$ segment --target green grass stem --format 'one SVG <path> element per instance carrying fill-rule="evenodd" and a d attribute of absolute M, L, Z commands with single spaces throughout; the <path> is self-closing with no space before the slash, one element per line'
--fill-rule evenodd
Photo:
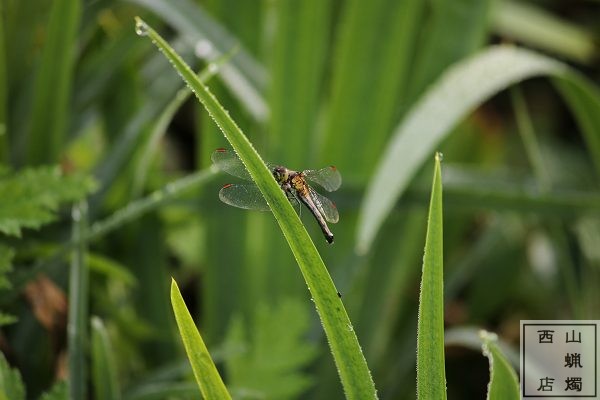
<path fill-rule="evenodd" d="M 77 245 L 73 251 L 69 276 L 69 291 L 68 328 L 68 391 L 70 399 L 87 399 L 87 383 L 88 371 L 87 364 L 88 328 L 88 307 L 89 273 L 86 258 L 87 247 L 86 234 L 88 227 L 86 202 L 73 206 L 73 230 L 72 239 Z"/>
<path fill-rule="evenodd" d="M 259 155 L 249 141 L 226 111 L 209 91 L 198 79 L 191 69 L 157 33 L 141 19 L 136 18 L 136 29 L 139 34 L 150 37 L 156 45 L 170 61 L 199 99 L 239 156 L 268 203 L 297 261 L 313 299 L 331 348 L 346 395 L 349 399 L 362 399 L 377 398 L 373 381 L 353 328 L 338 293 L 322 260 L 305 228 L 288 200 Z"/>
<path fill-rule="evenodd" d="M 193 319 L 186 306 L 174 278 L 171 284 L 171 302 L 180 334 L 184 343 L 184 346 L 192 367 L 194 375 L 204 399 L 232 399 L 222 380 L 199 332 L 194 323 Z"/>
<path fill-rule="evenodd" d="M 435 167 L 431 195 L 426 238 L 419 303 L 418 333 L 417 342 L 417 391 L 418 399 L 424 400 L 433 399 L 446 399 L 446 387 L 444 345 L 444 305 L 443 282 L 443 224 L 442 197 L 441 154 L 437 152 L 435 160 Z"/>

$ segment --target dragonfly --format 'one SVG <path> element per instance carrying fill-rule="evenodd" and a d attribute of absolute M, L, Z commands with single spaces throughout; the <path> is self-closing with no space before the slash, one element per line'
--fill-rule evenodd
<path fill-rule="evenodd" d="M 334 237 L 326 222 L 337 223 L 339 219 L 338 211 L 334 203 L 329 199 L 318 193 L 309 185 L 308 181 L 316 183 L 328 192 L 333 192 L 341 186 L 342 180 L 341 175 L 335 166 L 331 166 L 316 170 L 294 171 L 283 166 L 267 163 L 275 179 L 292 204 L 300 208 L 303 203 L 315 218 L 320 227 L 327 242 L 332 245 Z M 256 184 L 250 184 L 228 184 L 222 187 L 219 193 L 220 200 L 226 204 L 240 208 L 252 210 L 271 211 Z M 211 160 L 218 169 L 231 175 L 248 181 L 252 181 L 249 173 L 235 152 L 220 147 L 212 153 Z"/>

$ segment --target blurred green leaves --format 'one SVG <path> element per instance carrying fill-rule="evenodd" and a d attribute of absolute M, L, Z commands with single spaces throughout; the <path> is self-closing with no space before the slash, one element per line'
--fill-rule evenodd
<path fill-rule="evenodd" d="M 596 134 L 600 116 L 600 97 L 595 86 L 581 77 L 566 65 L 540 54 L 510 46 L 499 46 L 489 48 L 475 56 L 454 66 L 445 73 L 413 107 L 395 131 L 368 187 L 361 210 L 357 236 L 357 249 L 361 252 L 367 252 L 382 223 L 434 147 L 445 138 L 459 121 L 488 98 L 510 85 L 533 76 L 548 76 L 553 77 L 562 93 L 571 106 L 580 124 L 595 162 L 600 161 L 600 140 Z"/>
<path fill-rule="evenodd" d="M 94 180 L 82 174 L 64 175 L 58 167 L 42 167 L 33 169 L 25 169 L 14 173 L 5 169 L 0 172 L 0 190 L 3 194 L 0 200 L 0 232 L 8 235 L 20 237 L 22 228 L 30 228 L 35 229 L 54 220 L 60 203 L 77 201 L 93 191 L 95 187 Z"/>
<path fill-rule="evenodd" d="M 310 387 L 315 380 L 302 371 L 317 357 L 317 346 L 306 342 L 304 338 L 310 326 L 309 314 L 306 306 L 295 300 L 287 299 L 272 309 L 265 305 L 259 305 L 250 321 L 243 321 L 240 314 L 232 320 L 224 345 L 226 356 L 225 364 L 229 385 L 232 389 L 244 393 L 255 394 L 257 398 L 296 399 Z"/>
<path fill-rule="evenodd" d="M 81 10 L 81 0 L 57 0 L 52 2 L 48 25 L 48 30 L 41 59 L 38 66 L 31 117 L 31 128 L 28 134 L 28 162 L 32 164 L 53 163 L 57 162 L 65 144 L 69 127 L 68 124 L 69 106 L 75 61 Z"/>
<path fill-rule="evenodd" d="M 55 383 L 48 392 L 43 394 L 40 398 L 40 400 L 64 400 L 68 399 L 67 385 L 65 381 L 60 381 Z"/>
<path fill-rule="evenodd" d="M 91 348 L 92 370 L 95 398 L 99 400 L 119 400 L 121 396 L 118 379 L 118 365 L 116 364 L 114 351 L 106 328 L 101 320 L 97 317 L 93 316 L 91 319 Z"/>
<path fill-rule="evenodd" d="M 10 367 L 7 362 L 4 354 L 0 353 L 0 400 L 25 400 L 25 389 L 19 371 Z"/>
<path fill-rule="evenodd" d="M 543 8 L 529 2 L 503 0 L 495 2 L 492 23 L 494 28 L 497 33 L 525 44 L 533 46 L 579 62 L 588 63 L 592 62 L 593 58 L 598 55 L 598 49 L 592 33 L 581 27 L 547 11 Z"/>
<path fill-rule="evenodd" d="M 228 53 L 235 47 L 236 51 L 229 65 L 224 65 L 221 77 L 227 86 L 240 100 L 253 117 L 260 122 L 265 121 L 269 112 L 267 108 L 264 95 L 267 77 L 263 66 L 258 62 L 242 47 L 240 42 L 228 32 L 224 27 L 213 20 L 200 5 L 189 0 L 176 0 L 166 3 L 160 0 L 129 0 L 143 6 L 159 14 L 182 34 L 188 45 L 194 47 L 197 53 L 209 61 L 213 61 L 224 54 Z"/>

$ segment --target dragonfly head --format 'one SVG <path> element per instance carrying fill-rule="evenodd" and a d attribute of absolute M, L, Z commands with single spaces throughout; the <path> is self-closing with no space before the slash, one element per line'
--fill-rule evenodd
<path fill-rule="evenodd" d="M 282 184 L 283 183 L 287 182 L 287 181 L 289 177 L 289 171 L 287 168 L 280 166 L 273 168 L 273 175 L 278 183 Z"/>

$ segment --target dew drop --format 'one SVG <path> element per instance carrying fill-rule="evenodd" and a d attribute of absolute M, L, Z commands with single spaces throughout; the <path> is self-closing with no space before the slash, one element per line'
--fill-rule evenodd
<path fill-rule="evenodd" d="M 141 19 L 137 19 L 135 27 L 135 31 L 137 35 L 142 36 L 147 36 L 149 32 L 149 28 L 147 24 L 143 21 Z"/>
<path fill-rule="evenodd" d="M 354 330 L 352 325 L 351 324 L 347 324 L 348 331 L 353 332 Z"/>
<path fill-rule="evenodd" d="M 442 162 L 443 160 L 443 153 L 439 152 L 437 152 L 435 156 L 437 160 L 437 161 Z"/>
<path fill-rule="evenodd" d="M 211 74 L 215 74 L 217 73 L 219 69 L 218 65 L 214 63 L 210 63 L 208 66 L 208 70 L 210 73 Z"/>

